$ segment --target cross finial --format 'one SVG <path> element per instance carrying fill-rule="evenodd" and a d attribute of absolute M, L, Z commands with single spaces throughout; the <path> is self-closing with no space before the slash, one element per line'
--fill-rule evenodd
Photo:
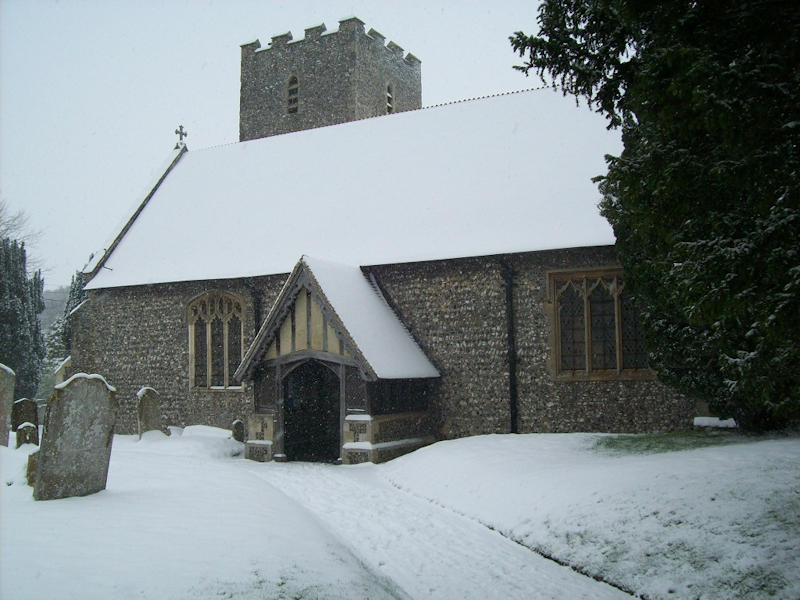
<path fill-rule="evenodd" d="M 179 136 L 179 140 L 176 144 L 175 149 L 180 149 L 187 145 L 183 141 L 183 137 L 188 137 L 188 132 L 185 131 L 182 123 L 175 131 L 174 133 Z"/>

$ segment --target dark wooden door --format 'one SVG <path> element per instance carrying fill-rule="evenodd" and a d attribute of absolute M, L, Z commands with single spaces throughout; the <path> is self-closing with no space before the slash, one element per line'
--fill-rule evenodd
<path fill-rule="evenodd" d="M 339 419 L 340 387 L 339 379 L 333 371 L 316 361 L 309 361 L 290 372 L 283 381 L 284 403 L 284 450 L 288 460 L 325 462 L 337 460 L 340 456 L 340 426 Z"/>

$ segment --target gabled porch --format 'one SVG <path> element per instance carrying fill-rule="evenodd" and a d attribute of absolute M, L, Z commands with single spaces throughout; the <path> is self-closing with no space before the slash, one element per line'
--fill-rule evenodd
<path fill-rule="evenodd" d="M 433 441 L 429 399 L 438 385 L 439 373 L 399 320 L 377 288 L 359 268 L 335 264 L 304 256 L 296 265 L 235 375 L 236 380 L 252 380 L 254 388 L 254 409 L 247 426 L 246 457 L 255 460 L 301 460 L 343 463 L 379 462 L 393 458 Z"/>

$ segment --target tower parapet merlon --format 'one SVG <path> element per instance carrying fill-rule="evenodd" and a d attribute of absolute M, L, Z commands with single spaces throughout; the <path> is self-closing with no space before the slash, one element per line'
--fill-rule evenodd
<path fill-rule="evenodd" d="M 328 32 L 325 23 L 304 29 L 304 38 L 295 40 L 291 31 L 271 37 L 271 43 L 263 49 L 259 39 L 241 45 L 242 54 L 251 54 L 269 51 L 271 49 L 297 45 L 307 41 L 315 41 L 320 39 L 323 35 L 327 37 L 341 33 L 352 33 L 361 34 L 373 41 L 375 45 L 380 46 L 396 57 L 402 59 L 410 66 L 415 67 L 420 65 L 421 61 L 410 52 L 406 53 L 402 47 L 393 41 L 386 42 L 386 37 L 372 27 L 365 33 L 365 23 L 356 17 L 351 17 L 339 21 L 339 30 Z"/>
<path fill-rule="evenodd" d="M 320 38 L 322 34 L 326 31 L 326 27 L 324 23 L 313 27 L 305 28 L 305 34 L 304 39 L 309 40 L 315 40 Z"/>
<path fill-rule="evenodd" d="M 241 45 L 240 105 L 239 138 L 243 141 L 421 108 L 421 60 L 374 29 L 366 28 L 364 22 L 356 17 L 339 20 L 338 30 L 328 32 L 324 22 L 304 29 L 305 37 L 295 40 L 290 30 L 273 36 L 263 49 L 259 39 Z"/>

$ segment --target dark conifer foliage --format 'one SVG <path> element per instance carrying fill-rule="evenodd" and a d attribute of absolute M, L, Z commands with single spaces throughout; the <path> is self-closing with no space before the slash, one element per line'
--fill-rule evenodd
<path fill-rule="evenodd" d="M 62 339 L 65 350 L 65 355 L 69 355 L 71 351 L 71 344 L 72 332 L 69 319 L 70 313 L 86 299 L 85 282 L 83 272 L 77 271 L 72 277 L 69 292 L 64 311 L 62 322 Z"/>
<path fill-rule="evenodd" d="M 34 397 L 37 387 L 42 360 L 45 354 L 44 343 L 37 315 L 44 310 L 43 289 L 43 280 L 39 271 L 29 276 L 27 270 L 25 244 L 21 242 L 5 237 L 0 239 L 0 361 L 14 370 L 16 374 L 15 398 Z"/>
<path fill-rule="evenodd" d="M 707 401 L 722 416 L 734 416 L 742 427 L 758 430 L 782 427 L 800 419 L 800 119 L 800 5 L 795 1 L 682 1 L 655 3 L 626 0 L 587 1 L 559 0 L 541 3 L 536 37 L 517 32 L 510 41 L 526 62 L 518 68 L 553 80 L 562 91 L 583 98 L 608 118 L 610 127 L 621 127 L 624 149 L 620 157 L 607 157 L 608 174 L 598 178 L 602 195 L 601 210 L 614 228 L 628 288 L 633 292 L 643 316 L 650 361 L 663 380 Z"/>

